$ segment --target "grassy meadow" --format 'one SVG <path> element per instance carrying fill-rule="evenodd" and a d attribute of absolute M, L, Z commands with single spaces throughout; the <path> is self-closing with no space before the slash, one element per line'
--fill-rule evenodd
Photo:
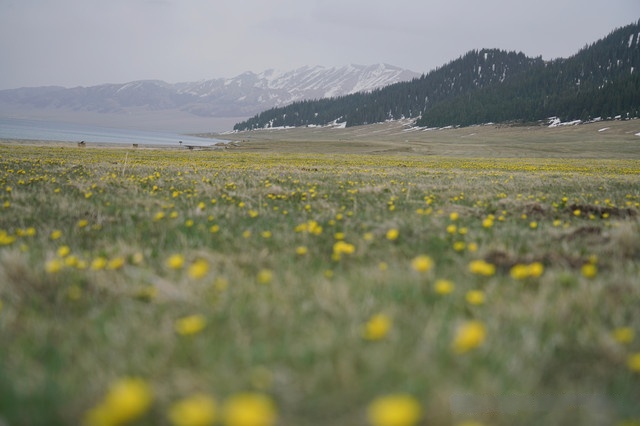
<path fill-rule="evenodd" d="M 201 151 L 0 144 L 0 425 L 204 425 L 253 426 L 288 425 L 385 426 L 440 425 L 636 424 L 640 421 L 640 164 L 637 154 L 615 159 L 529 157 L 493 158 L 392 151 L 372 155 L 289 152 L 285 141 L 281 151 L 247 143 L 226 151 Z"/>

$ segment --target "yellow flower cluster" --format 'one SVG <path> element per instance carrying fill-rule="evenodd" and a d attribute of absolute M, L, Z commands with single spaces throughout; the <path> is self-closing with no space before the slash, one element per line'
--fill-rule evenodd
<path fill-rule="evenodd" d="M 496 273 L 495 265 L 491 264 L 481 259 L 479 260 L 475 260 L 471 262 L 468 267 L 470 272 L 474 274 L 488 277 L 492 276 Z"/>
<path fill-rule="evenodd" d="M 537 278 L 541 276 L 544 271 L 544 267 L 542 263 L 538 262 L 534 262 L 530 264 L 517 264 L 512 267 L 510 271 L 510 276 L 517 280 L 524 280 L 530 278 Z"/>
<path fill-rule="evenodd" d="M 380 340 L 386 337 L 391 328 L 392 324 L 391 319 L 387 315 L 381 314 L 377 314 L 370 318 L 366 323 L 363 328 L 362 335 L 365 340 L 369 340 L 373 341 Z"/>
<path fill-rule="evenodd" d="M 125 378 L 114 382 L 101 402 L 86 413 L 85 422 L 86 426 L 114 426 L 123 425 L 136 420 L 143 416 L 151 406 L 153 399 L 153 395 L 150 387 L 143 379 L 137 378 Z"/>

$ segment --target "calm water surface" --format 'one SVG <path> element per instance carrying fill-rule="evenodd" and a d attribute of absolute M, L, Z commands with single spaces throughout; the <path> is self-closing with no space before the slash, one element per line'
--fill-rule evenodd
<path fill-rule="evenodd" d="M 208 146 L 224 141 L 219 139 L 203 138 L 169 133 L 122 129 L 67 123 L 27 119 L 5 118 L 0 118 L 0 139 L 18 139 L 64 141 L 81 142 L 79 141 L 106 143 L 169 145 L 179 145 L 180 140 L 185 145 Z"/>

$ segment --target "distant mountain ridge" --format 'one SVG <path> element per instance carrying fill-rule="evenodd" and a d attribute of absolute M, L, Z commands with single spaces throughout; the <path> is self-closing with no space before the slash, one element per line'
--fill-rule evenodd
<path fill-rule="evenodd" d="M 304 99 L 314 99 L 355 93 L 359 91 L 368 91 L 394 83 L 418 77 L 418 73 L 385 64 L 368 66 L 352 65 L 339 68 L 313 67 L 304 67 L 289 71 L 268 70 L 261 73 L 246 72 L 232 78 L 222 78 L 191 82 L 172 84 L 156 80 L 144 80 L 118 84 L 104 84 L 95 86 L 68 88 L 54 86 L 0 90 L 0 105 L 18 107 L 22 109 L 40 109 L 119 114 L 138 110 L 155 111 L 177 110 L 202 117 L 246 117 L 268 108 L 284 105 Z"/>
<path fill-rule="evenodd" d="M 293 127 L 337 123 L 352 126 L 381 122 L 392 119 L 410 118 L 415 120 L 417 126 L 438 127 L 512 121 L 534 121 L 556 116 L 564 120 L 603 118 L 617 116 L 640 117 L 640 21 L 614 31 L 606 37 L 586 47 L 570 58 L 545 61 L 540 58 L 530 58 L 521 53 L 492 49 L 473 50 L 441 67 L 410 81 L 397 83 L 365 93 L 359 93 L 327 99 L 299 101 L 287 106 L 270 109 L 236 125 L 234 130 L 243 130 L 287 126 Z"/>

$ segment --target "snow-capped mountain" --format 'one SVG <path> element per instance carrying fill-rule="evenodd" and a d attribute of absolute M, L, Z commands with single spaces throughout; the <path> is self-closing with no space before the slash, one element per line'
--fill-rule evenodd
<path fill-rule="evenodd" d="M 351 65 L 339 68 L 313 67 L 304 67 L 291 71 L 268 70 L 261 73 L 246 72 L 232 78 L 221 78 L 202 81 L 172 84 L 155 80 L 136 81 L 123 84 L 107 84 L 95 86 L 70 88 L 52 87 L 24 88 L 0 91 L 0 106 L 7 108 L 59 110 L 69 112 L 114 113 L 130 114 L 143 111 L 147 114 L 151 111 L 176 111 L 202 117 L 246 117 L 268 108 L 285 105 L 295 101 L 345 95 L 361 91 L 368 91 L 398 82 L 420 77 L 417 73 L 381 63 L 371 66 Z"/>

